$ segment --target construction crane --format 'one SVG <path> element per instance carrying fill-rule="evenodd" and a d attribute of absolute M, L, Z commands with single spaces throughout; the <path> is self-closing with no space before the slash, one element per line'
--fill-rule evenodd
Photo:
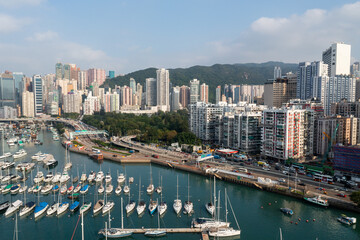
<path fill-rule="evenodd" d="M 335 140 L 337 132 L 339 126 L 339 122 L 336 126 L 336 127 L 331 137 L 325 132 L 322 133 L 327 137 L 329 141 L 328 144 L 328 148 L 324 155 L 322 162 L 322 164 L 324 164 L 328 157 L 329 153 L 331 150 L 332 144 L 333 146 L 336 142 Z"/>

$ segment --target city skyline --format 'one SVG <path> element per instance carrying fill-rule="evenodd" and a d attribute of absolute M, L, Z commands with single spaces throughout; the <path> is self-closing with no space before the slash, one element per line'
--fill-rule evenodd
<path fill-rule="evenodd" d="M 0 60 L 1 71 L 23 72 L 27 75 L 53 73 L 53 63 L 59 62 L 68 63 L 76 63 L 81 69 L 102 68 L 124 74 L 147 67 L 166 68 L 188 67 L 194 65 L 210 65 L 218 63 L 237 63 L 273 61 L 292 62 L 312 61 L 321 60 L 321 54 L 314 49 L 324 49 L 333 42 L 344 42 L 352 45 L 352 61 L 359 59 L 358 53 L 359 43 L 356 23 L 360 17 L 356 14 L 360 8 L 360 2 L 348 1 L 319 1 L 308 4 L 289 3 L 285 1 L 269 2 L 264 1 L 253 3 L 231 2 L 226 5 L 216 1 L 169 3 L 158 1 L 151 3 L 144 2 L 114 1 L 108 4 L 80 1 L 72 4 L 70 9 L 66 4 L 41 0 L 17 0 L 13 1 L 0 1 L 0 12 L 1 34 L 7 37 L 0 40 L 0 51 L 8 57 Z M 280 38 L 285 32 L 286 38 Z M 95 13 L 98 17 L 90 18 Z"/>

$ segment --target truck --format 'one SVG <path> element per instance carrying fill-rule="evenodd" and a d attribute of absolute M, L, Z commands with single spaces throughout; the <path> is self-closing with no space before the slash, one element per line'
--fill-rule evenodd
<path fill-rule="evenodd" d="M 267 163 L 263 161 L 259 161 L 256 163 L 260 166 L 264 166 L 266 163 L 267 165 Z"/>

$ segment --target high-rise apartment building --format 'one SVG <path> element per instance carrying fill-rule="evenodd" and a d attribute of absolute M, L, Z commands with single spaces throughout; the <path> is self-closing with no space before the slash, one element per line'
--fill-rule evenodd
<path fill-rule="evenodd" d="M 87 71 L 79 71 L 78 74 L 78 79 L 77 83 L 78 83 L 77 89 L 80 90 L 85 90 L 87 86 Z"/>
<path fill-rule="evenodd" d="M 326 77 L 328 72 L 328 65 L 323 63 L 322 61 L 311 62 L 303 62 L 299 63 L 298 69 L 297 72 L 297 89 L 296 96 L 298 99 L 305 100 L 310 99 L 317 96 L 317 92 L 320 90 L 317 87 L 318 79 L 322 77 Z"/>
<path fill-rule="evenodd" d="M 132 90 L 128 85 L 127 87 L 126 85 L 121 88 L 121 94 L 120 105 L 123 106 L 132 106 L 133 104 L 133 95 Z"/>
<path fill-rule="evenodd" d="M 176 111 L 180 109 L 181 108 L 180 105 L 180 87 L 176 86 L 178 87 L 173 87 L 171 91 L 171 109 L 169 110 L 173 111 Z"/>
<path fill-rule="evenodd" d="M 61 63 L 56 63 L 55 68 L 55 77 L 56 81 L 58 79 L 63 79 L 64 77 L 63 68 L 63 64 Z"/>
<path fill-rule="evenodd" d="M 149 106 L 156 106 L 157 102 L 157 83 L 156 79 L 152 78 L 147 78 L 146 81 L 146 105 Z"/>
<path fill-rule="evenodd" d="M 200 84 L 199 80 L 195 79 L 194 79 L 190 81 L 190 104 L 193 104 L 198 102 L 199 100 L 199 96 Z"/>
<path fill-rule="evenodd" d="M 98 83 L 99 86 L 103 84 L 106 79 L 106 74 L 104 69 L 100 69 L 92 68 L 87 71 L 88 81 L 88 86 L 92 85 L 94 82 Z"/>
<path fill-rule="evenodd" d="M 101 108 L 100 101 L 98 97 L 93 97 L 91 91 L 85 100 L 83 104 L 83 114 L 86 115 L 93 115 L 95 111 L 96 112 L 99 112 Z"/>
<path fill-rule="evenodd" d="M 296 74 L 288 73 L 284 78 L 280 78 L 266 82 L 264 86 L 264 104 L 270 107 L 281 107 L 283 103 L 287 102 L 291 99 L 296 98 L 297 80 Z"/>
<path fill-rule="evenodd" d="M 27 117 L 35 117 L 34 97 L 34 93 L 33 92 L 25 91 L 22 94 L 22 116 Z"/>
<path fill-rule="evenodd" d="M 76 92 L 71 92 L 63 96 L 63 107 L 62 109 L 64 113 L 80 113 L 80 108 L 82 101 L 82 99 L 80 93 Z"/>
<path fill-rule="evenodd" d="M 34 102 L 35 116 L 39 116 L 39 115 L 43 114 L 43 83 L 42 79 L 40 75 L 34 75 L 33 78 L 33 86 L 34 98 Z"/>
<path fill-rule="evenodd" d="M 323 52 L 322 57 L 322 61 L 326 64 L 328 65 L 328 76 L 330 77 L 340 75 L 350 75 L 350 71 L 351 49 L 351 45 L 346 44 L 342 43 L 333 43 L 330 47 Z"/>
<path fill-rule="evenodd" d="M 307 157 L 311 157 L 313 153 L 314 133 L 314 125 L 315 119 L 313 110 L 302 109 L 298 109 L 294 106 L 290 108 L 272 109 L 267 109 L 263 111 L 262 122 L 262 148 L 261 146 L 262 155 L 269 158 L 285 161 L 289 159 L 298 159 L 303 160 Z"/>
<path fill-rule="evenodd" d="M 180 87 L 180 103 L 182 108 L 187 108 L 190 102 L 190 88 L 187 86 L 184 85 Z"/>
<path fill-rule="evenodd" d="M 201 83 L 200 90 L 200 101 L 203 102 L 207 103 L 209 102 L 208 99 L 208 92 L 209 94 L 208 84 L 207 86 L 204 82 L 202 85 Z"/>
<path fill-rule="evenodd" d="M 136 82 L 134 78 L 130 78 L 130 82 L 129 85 L 132 90 L 132 94 L 136 94 L 137 90 L 136 92 L 137 89 L 136 88 Z"/>
<path fill-rule="evenodd" d="M 281 67 L 277 66 L 275 66 L 274 69 L 274 79 L 281 78 L 282 76 Z"/>
<path fill-rule="evenodd" d="M 143 105 L 142 101 L 143 95 L 142 97 L 143 93 L 143 86 L 139 83 L 137 83 L 136 87 L 137 103 L 140 107 L 141 106 Z"/>
<path fill-rule="evenodd" d="M 170 111 L 170 101 L 169 97 L 170 93 L 169 91 L 170 86 L 169 71 L 163 68 L 161 69 L 159 69 L 156 71 L 157 75 L 157 106 L 163 111 Z"/>
<path fill-rule="evenodd" d="M 216 91 L 215 99 L 215 103 L 218 104 L 221 100 L 221 86 L 217 86 Z"/>

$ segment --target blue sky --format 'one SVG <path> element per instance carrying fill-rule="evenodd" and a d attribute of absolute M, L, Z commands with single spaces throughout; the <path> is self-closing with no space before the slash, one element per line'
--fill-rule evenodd
<path fill-rule="evenodd" d="M 360 20 L 360 2 L 330 0 L 304 1 L 256 0 L 251 1 L 233 0 L 220 1 L 205 0 L 177 1 L 169 0 L 139 1 L 133 0 L 123 1 L 119 0 L 105 1 L 85 0 L 81 1 L 11 0 L 0 0 L 0 70 L 21 71 L 29 75 L 54 72 L 55 62 L 74 63 L 83 69 L 99 67 L 119 73 L 125 73 L 149 67 L 163 67 L 167 68 L 186 67 L 197 65 L 210 65 L 218 63 L 238 63 L 274 61 L 294 62 L 320 60 L 321 54 L 332 42 L 339 41 L 351 44 L 353 60 L 359 60 L 360 40 L 359 24 Z"/>

